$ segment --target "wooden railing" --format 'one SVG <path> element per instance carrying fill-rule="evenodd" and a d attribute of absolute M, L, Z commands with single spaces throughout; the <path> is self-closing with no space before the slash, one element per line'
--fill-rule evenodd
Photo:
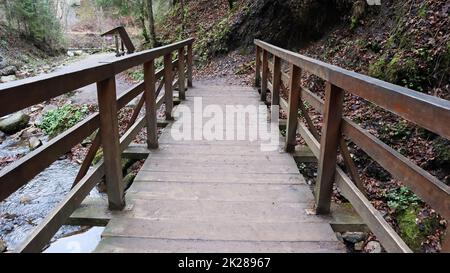
<path fill-rule="evenodd" d="M 373 103 L 418 125 L 450 140 L 450 102 L 334 66 L 272 45 L 256 39 L 256 85 L 261 87 L 261 99 L 265 102 L 268 89 L 272 94 L 272 105 L 279 105 L 287 111 L 288 115 L 286 137 L 286 151 L 291 152 L 295 149 L 297 132 L 301 135 L 319 162 L 316 190 L 316 211 L 320 214 L 328 214 L 330 210 L 333 183 L 335 182 L 341 192 L 350 202 L 388 252 L 411 252 L 410 249 L 365 196 L 364 190 L 356 168 L 349 153 L 345 138 L 347 138 L 363 150 L 396 178 L 400 180 L 444 218 L 450 221 L 450 187 L 410 161 L 404 156 L 381 141 L 343 115 L 343 106 L 344 92 L 348 92 Z M 301 86 L 300 79 L 302 71 L 315 75 L 326 81 L 325 97 L 324 101 L 312 92 Z M 304 100 L 323 116 L 322 135 L 317 132 L 304 106 Z M 338 150 L 341 154 L 352 179 L 337 165 Z M 288 102 L 279 97 L 282 82 L 288 88 L 289 96 Z M 446 234 L 443 251 L 450 251 L 450 242 L 449 227 Z M 306 121 L 307 126 L 298 120 L 299 109 Z M 282 65 L 289 66 L 289 74 L 282 70 Z"/>
<path fill-rule="evenodd" d="M 143 128 L 147 128 L 147 145 L 150 150 L 158 147 L 157 132 L 157 118 L 156 111 L 165 102 L 166 119 L 171 119 L 174 86 L 178 87 L 180 99 L 184 99 L 186 86 L 192 86 L 192 50 L 193 38 L 172 44 L 118 58 L 112 61 L 67 72 L 50 74 L 0 85 L 0 116 L 4 116 L 69 92 L 90 84 L 97 83 L 97 91 L 99 112 L 91 115 L 81 122 L 0 171 L 0 201 L 2 201 L 28 182 L 76 145 L 96 131 L 98 131 L 71 190 L 60 204 L 36 227 L 34 231 L 16 251 L 21 252 L 40 252 L 98 182 L 105 176 L 106 181 L 109 206 L 110 210 L 121 210 L 125 207 L 124 190 L 120 160 L 121 154 Z M 115 76 L 123 71 L 143 64 L 144 80 L 133 87 L 116 99 L 116 89 Z M 126 131 L 120 138 L 117 112 L 142 93 Z M 92 168 L 90 166 L 95 155 L 101 145 L 103 150 L 103 159 Z M 164 57 L 164 68 L 155 72 L 155 58 Z M 145 104 L 145 116 L 139 118 L 139 113 Z M 173 52 L 178 52 L 178 59 L 172 60 Z M 164 96 L 158 95 L 164 85 Z M 178 77 L 175 82 L 175 69 Z"/>

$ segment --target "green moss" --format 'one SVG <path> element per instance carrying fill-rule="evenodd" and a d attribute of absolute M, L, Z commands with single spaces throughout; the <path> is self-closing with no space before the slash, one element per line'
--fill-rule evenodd
<path fill-rule="evenodd" d="M 421 243 L 424 238 L 416 222 L 417 216 L 417 208 L 411 207 L 401 212 L 397 217 L 398 224 L 401 234 L 402 238 L 405 242 L 412 250 L 416 252 L 420 251 L 421 247 Z"/>
<path fill-rule="evenodd" d="M 384 79 L 385 77 L 385 72 L 384 72 L 386 64 L 386 56 L 382 55 L 384 56 L 379 57 L 374 63 L 370 64 L 369 69 L 369 76 L 374 77 L 380 79 Z"/>
<path fill-rule="evenodd" d="M 97 151 L 97 152 L 92 162 L 92 165 L 96 165 L 103 157 L 103 152 L 101 148 Z"/>
<path fill-rule="evenodd" d="M 420 8 L 418 13 L 419 17 L 424 18 L 426 17 L 428 9 L 428 7 L 427 3 L 424 3 Z"/>
<path fill-rule="evenodd" d="M 440 137 L 433 142 L 433 144 L 437 159 L 440 163 L 450 163 L 450 141 L 444 138 Z"/>

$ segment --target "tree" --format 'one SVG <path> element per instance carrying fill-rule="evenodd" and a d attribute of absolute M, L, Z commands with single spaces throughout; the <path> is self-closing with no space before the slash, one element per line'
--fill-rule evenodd
<path fill-rule="evenodd" d="M 131 16 L 135 18 L 139 23 L 142 30 L 142 34 L 145 43 L 149 43 L 152 47 L 158 45 L 154 26 L 153 5 L 152 0 L 96 0 L 96 4 L 104 8 L 115 8 L 119 16 Z"/>
<path fill-rule="evenodd" d="M 3 5 L 5 9 L 5 13 L 8 21 L 11 28 L 16 28 L 21 34 L 37 43 L 36 46 L 45 45 L 46 49 L 59 47 L 61 41 L 62 31 L 60 23 L 56 15 L 56 11 L 54 3 L 52 0 L 16 0 L 12 1 L 8 0 L 3 0 Z"/>
<path fill-rule="evenodd" d="M 147 5 L 148 13 L 147 13 L 149 25 L 150 37 L 150 42 L 152 47 L 154 47 L 158 46 L 158 42 L 156 36 L 155 29 L 155 25 L 153 13 L 153 5 L 152 0 L 147 0 Z"/>

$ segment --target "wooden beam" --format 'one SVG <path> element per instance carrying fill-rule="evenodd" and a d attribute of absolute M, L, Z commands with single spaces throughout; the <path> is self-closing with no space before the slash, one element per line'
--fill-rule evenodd
<path fill-rule="evenodd" d="M 255 81 L 255 85 L 256 87 L 260 87 L 261 85 L 261 52 L 261 48 L 257 46 L 256 49 L 256 70 Z"/>
<path fill-rule="evenodd" d="M 316 210 L 318 214 L 327 214 L 330 212 L 331 198 L 332 194 L 335 168 L 337 161 L 337 149 L 339 144 L 340 132 L 340 126 L 342 115 L 344 92 L 343 90 L 327 82 L 326 90 L 325 109 L 324 119 L 322 129 L 321 146 L 318 173 L 318 177 L 316 185 Z"/>
<path fill-rule="evenodd" d="M 158 149 L 157 123 L 157 116 L 155 88 L 156 82 L 155 76 L 155 72 L 154 59 L 144 64 L 144 72 L 145 92 L 144 90 L 145 101 L 147 136 L 147 145 L 149 149 Z"/>
<path fill-rule="evenodd" d="M 281 78 L 281 59 L 278 57 L 274 56 L 273 59 L 274 66 L 273 71 L 273 77 L 272 96 L 272 106 L 275 105 L 279 105 L 280 98 Z"/>
<path fill-rule="evenodd" d="M 166 107 L 165 111 L 166 119 L 169 120 L 173 120 L 172 114 L 173 106 L 173 89 L 172 80 L 173 82 L 172 58 L 171 54 L 168 54 L 164 56 L 164 75 L 165 85 L 164 83 L 165 89 L 165 105 Z"/>
<path fill-rule="evenodd" d="M 121 210 L 125 207 L 124 190 L 122 180 L 122 172 L 120 158 L 119 137 L 117 111 L 115 78 L 113 77 L 98 83 L 97 86 L 97 92 L 99 105 L 101 141 L 102 145 L 105 164 L 106 180 L 109 205 L 110 210 Z"/>
<path fill-rule="evenodd" d="M 4 116 L 18 111 L 28 107 L 91 84 L 102 81 L 135 66 L 141 65 L 151 59 L 155 59 L 168 54 L 179 48 L 192 43 L 194 39 L 188 39 L 176 43 L 132 54 L 112 60 L 108 62 L 103 62 L 88 66 L 72 68 L 63 72 L 56 72 L 25 79 L 2 84 L 0 86 L 0 116 Z M 22 99 L 17 100 L 18 96 Z"/>
<path fill-rule="evenodd" d="M 178 81 L 179 97 L 182 101 L 186 99 L 186 95 L 185 94 L 186 88 L 185 83 L 186 85 L 185 66 L 185 52 L 184 47 L 182 47 L 178 49 Z"/>
<path fill-rule="evenodd" d="M 259 40 L 255 40 L 255 44 L 263 50 L 268 51 L 284 60 L 301 68 L 346 91 L 363 98 L 414 123 L 440 135 L 450 139 L 450 126 L 448 126 L 448 120 L 450 120 L 450 101 L 442 99 L 373 78 L 313 59 L 269 44 Z"/>
<path fill-rule="evenodd" d="M 16 250 L 16 252 L 23 253 L 34 253 L 41 252 L 44 247 L 49 242 L 71 214 L 81 203 L 84 199 L 105 174 L 104 164 L 102 160 L 71 190 L 61 203 L 59 203 L 45 219 L 34 229 L 32 234 L 28 237 L 25 240 Z"/>
<path fill-rule="evenodd" d="M 52 139 L 46 144 L 29 153 L 11 164 L 0 171 L 0 200 L 3 200 L 9 196 L 32 179 L 38 174 L 45 169 L 62 155 L 68 152 L 73 147 L 95 131 L 98 127 L 100 123 L 98 114 L 93 114 L 85 119 L 83 122 L 79 123 L 58 136 Z"/>
<path fill-rule="evenodd" d="M 297 126 L 298 107 L 299 103 L 300 93 L 300 87 L 299 83 L 301 75 L 301 69 L 291 64 L 290 71 L 289 99 L 288 117 L 288 121 L 286 133 L 286 143 L 285 148 L 286 152 L 294 152 L 296 144 Z"/>
<path fill-rule="evenodd" d="M 261 87 L 261 101 L 265 101 L 264 102 L 267 100 L 267 94 L 268 74 L 268 52 L 263 50 L 262 53 L 262 59 L 263 57 L 262 64 L 262 68 Z"/>
<path fill-rule="evenodd" d="M 193 49 L 192 44 L 189 44 L 187 48 L 188 48 L 187 57 L 187 83 L 188 87 L 192 87 L 193 85 Z"/>
<path fill-rule="evenodd" d="M 445 219 L 450 219 L 450 187 L 446 185 L 430 174 L 413 163 L 405 157 L 348 119 L 344 118 L 342 124 L 342 133 L 351 139 L 356 145 L 362 149 L 377 162 L 394 176 L 399 179 L 405 184 L 425 202 L 429 204 L 434 209 Z"/>

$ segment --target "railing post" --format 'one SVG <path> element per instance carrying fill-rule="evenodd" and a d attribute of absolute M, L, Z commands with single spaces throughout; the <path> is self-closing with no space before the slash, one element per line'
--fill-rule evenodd
<path fill-rule="evenodd" d="M 285 148 L 286 152 L 291 152 L 295 151 L 297 130 L 298 120 L 298 111 L 300 96 L 300 85 L 301 69 L 296 66 L 291 64 L 290 70 L 289 99 L 288 112 L 288 116 L 286 134 L 286 144 Z"/>
<path fill-rule="evenodd" d="M 179 95 L 179 99 L 181 100 L 185 100 L 186 81 L 185 72 L 185 52 L 184 47 L 180 47 L 178 51 L 178 77 Z"/>
<path fill-rule="evenodd" d="M 324 115 L 321 140 L 319 165 L 318 170 L 318 177 L 316 185 L 316 212 L 319 214 L 328 214 L 330 211 L 332 192 L 337 160 L 337 155 L 338 147 L 341 136 L 340 127 L 342 116 L 344 93 L 342 89 L 327 82 L 325 96 Z"/>
<path fill-rule="evenodd" d="M 188 87 L 192 87 L 193 85 L 193 52 L 192 43 L 190 44 L 188 44 L 187 64 L 187 73 L 188 83 Z"/>
<path fill-rule="evenodd" d="M 124 192 L 124 187 L 122 181 L 121 155 L 119 143 L 119 135 L 118 118 L 116 96 L 116 88 L 115 77 L 113 77 L 97 83 L 97 90 L 100 119 L 100 126 L 101 142 L 103 149 L 105 167 L 105 171 L 109 208 L 112 210 L 121 210 L 125 207 Z"/>
<path fill-rule="evenodd" d="M 164 58 L 164 70 L 165 92 L 164 98 L 165 104 L 165 110 L 166 120 L 172 120 L 173 100 L 173 88 L 172 84 L 173 80 L 172 57 L 172 56 L 170 52 L 169 54 L 165 55 Z"/>
<path fill-rule="evenodd" d="M 280 93 L 279 95 L 281 84 L 281 59 L 278 57 L 274 55 L 273 58 L 273 65 L 274 63 L 273 72 L 273 82 L 272 101 L 271 105 L 279 105 L 280 99 Z"/>
<path fill-rule="evenodd" d="M 261 101 L 263 101 L 265 102 L 267 98 L 267 93 L 268 75 L 268 51 L 264 50 L 263 49 L 262 56 L 263 54 L 262 65 L 262 69 L 261 88 Z"/>
<path fill-rule="evenodd" d="M 154 60 L 152 60 L 144 64 L 144 82 L 145 88 L 144 92 L 147 127 L 147 145 L 149 149 L 158 149 L 157 124 L 156 104 L 155 87 L 156 82 L 155 75 L 155 71 Z"/>
<path fill-rule="evenodd" d="M 260 87 L 261 81 L 261 49 L 257 44 L 256 46 L 256 68 L 255 83 L 255 87 Z"/>

